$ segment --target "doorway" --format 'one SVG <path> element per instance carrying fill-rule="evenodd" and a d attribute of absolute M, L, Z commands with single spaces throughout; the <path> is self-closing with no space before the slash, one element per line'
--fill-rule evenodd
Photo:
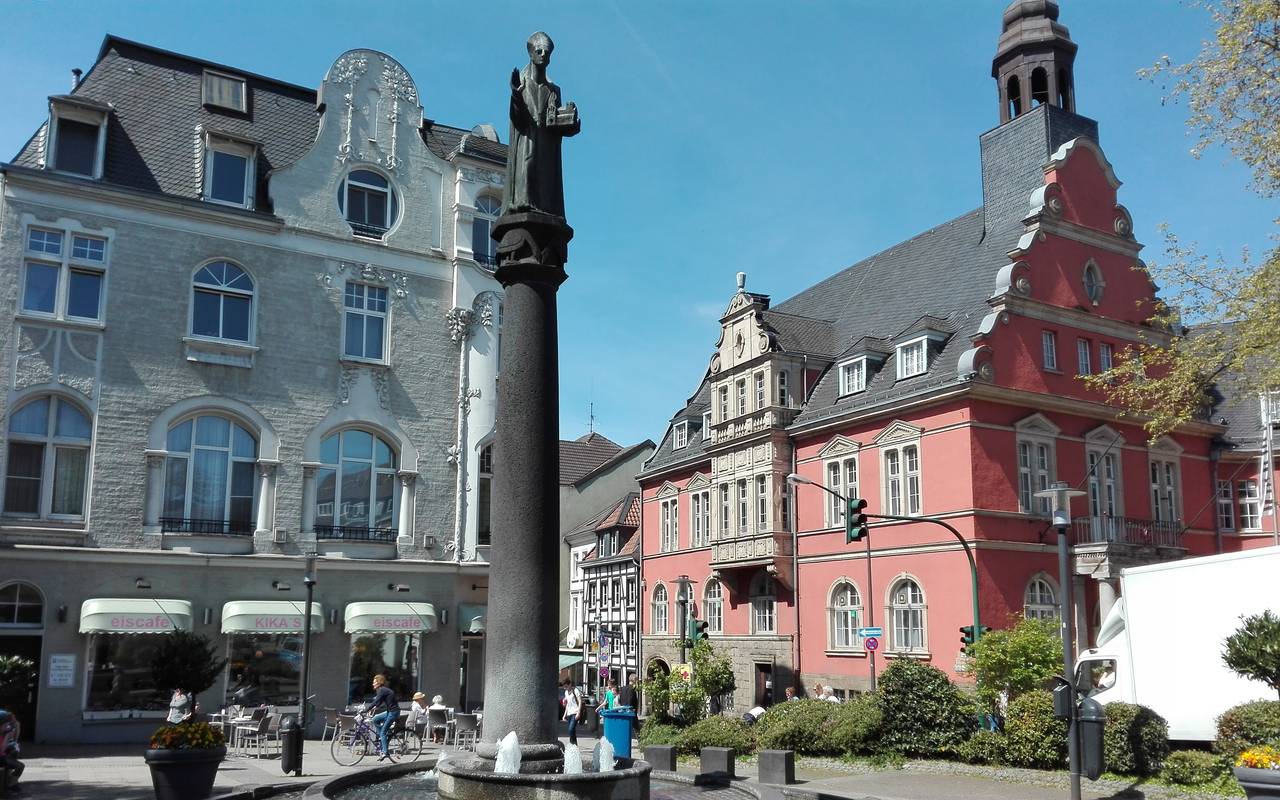
<path fill-rule="evenodd" d="M 756 662 L 754 666 L 754 687 L 753 700 L 755 705 L 767 708 L 773 703 L 772 691 L 773 687 L 773 662 L 765 663 Z"/>
<path fill-rule="evenodd" d="M 22 582 L 13 582 L 0 588 L 0 656 L 16 656 L 30 661 L 35 668 L 25 686 L 20 685 L 0 696 L 0 705 L 14 713 L 21 724 L 21 741 L 33 741 L 36 731 L 36 712 L 42 660 L 43 620 L 44 603 L 42 596 L 35 586 Z"/>

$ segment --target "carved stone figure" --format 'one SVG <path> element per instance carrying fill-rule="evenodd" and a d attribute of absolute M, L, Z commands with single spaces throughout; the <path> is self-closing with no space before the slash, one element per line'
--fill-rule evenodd
<path fill-rule="evenodd" d="M 547 80 L 546 71 L 554 45 L 547 33 L 539 31 L 533 34 L 526 43 L 531 62 L 522 70 L 512 70 L 510 114 L 511 123 L 504 212 L 537 211 L 564 218 L 564 206 L 561 159 L 561 138 L 576 135 L 581 129 L 576 106 L 571 102 L 562 107 L 560 88 Z"/>

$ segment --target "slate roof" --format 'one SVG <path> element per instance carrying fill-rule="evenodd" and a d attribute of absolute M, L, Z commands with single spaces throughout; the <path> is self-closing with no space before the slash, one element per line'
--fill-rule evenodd
<path fill-rule="evenodd" d="M 624 449 L 601 434 L 593 432 L 573 440 L 560 440 L 559 445 L 560 471 L 559 480 L 560 485 L 569 485 L 575 483 L 614 457 Z"/>
<path fill-rule="evenodd" d="M 1264 448 L 1264 435 L 1261 397 L 1257 392 L 1243 390 L 1236 375 L 1228 372 L 1212 389 L 1216 402 L 1209 414 L 1210 421 L 1226 425 L 1227 429 L 1223 437 L 1229 445 L 1245 450 L 1260 450 Z M 1213 329 L 1224 329 L 1229 337 L 1232 333 L 1233 323 L 1199 326 L 1187 332 L 1192 337 Z M 1280 422 L 1279 418 L 1273 418 L 1273 424 Z"/>
<path fill-rule="evenodd" d="M 785 313 L 775 309 L 763 311 L 762 316 L 764 325 L 775 333 L 777 345 L 783 352 L 814 355 L 833 356 L 838 350 L 835 323 L 829 319 L 817 319 Z"/>
<path fill-rule="evenodd" d="M 626 537 L 619 546 L 618 552 L 610 558 L 638 553 L 639 539 L 638 531 L 640 524 L 640 498 L 637 492 L 629 492 L 604 510 L 572 531 L 569 536 L 586 532 L 600 532 L 616 528 Z M 583 557 L 583 561 L 594 560 L 598 557 L 594 547 Z"/>
<path fill-rule="evenodd" d="M 691 460 L 696 461 L 702 459 L 706 454 L 705 446 L 709 441 L 704 441 L 702 435 L 702 422 L 703 414 L 710 406 L 710 380 L 705 375 L 697 389 L 684 408 L 679 411 L 671 420 L 661 440 L 650 459 L 643 465 L 642 472 Z M 673 449 L 673 431 L 675 423 L 683 420 L 688 422 L 688 442 L 685 448 Z"/>
<path fill-rule="evenodd" d="M 110 35 L 105 37 L 97 60 L 70 96 L 70 100 L 110 107 L 103 179 L 104 183 L 193 200 L 200 200 L 202 148 L 198 147 L 197 127 L 258 143 L 256 207 L 260 213 L 270 212 L 266 188 L 267 173 L 293 163 L 308 150 L 316 138 L 319 122 L 315 90 Z M 430 122 L 421 132 L 429 149 L 446 159 L 465 141 L 464 154 L 505 164 L 506 146 L 464 130 Z M 247 113 L 205 107 L 202 103 L 202 75 L 206 67 L 246 78 Z M 47 121 L 13 158 L 13 165 L 38 169 Z"/>

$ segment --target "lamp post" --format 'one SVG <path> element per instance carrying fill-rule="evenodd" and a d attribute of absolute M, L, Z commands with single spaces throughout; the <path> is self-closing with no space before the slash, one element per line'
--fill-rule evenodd
<path fill-rule="evenodd" d="M 1071 489 L 1067 483 L 1059 481 L 1047 489 L 1035 492 L 1035 497 L 1052 500 L 1053 505 L 1052 520 L 1058 534 L 1058 557 L 1060 592 L 1059 611 L 1063 655 L 1064 677 L 1067 681 L 1071 713 L 1068 723 L 1068 748 L 1070 791 L 1071 800 L 1081 800 L 1081 772 L 1076 693 L 1074 678 L 1074 635 L 1072 617 L 1074 606 L 1068 535 L 1070 523 L 1070 498 L 1086 495 L 1084 491 Z"/>
<path fill-rule="evenodd" d="M 301 664 L 301 682 L 299 718 L 299 726 L 304 740 L 308 717 L 307 713 L 309 682 L 309 654 L 311 639 L 311 621 L 314 588 L 316 584 L 315 572 L 316 558 L 315 553 L 307 553 L 304 580 L 306 591 L 306 598 L 304 608 L 304 631 Z M 295 776 L 302 775 L 303 748 L 299 748 L 296 764 Z"/>
<path fill-rule="evenodd" d="M 867 600 L 864 604 L 866 611 L 866 625 L 874 628 L 874 604 L 873 599 L 871 550 L 870 535 L 865 538 L 865 553 L 867 580 L 866 591 Z M 848 508 L 848 498 L 821 484 L 804 477 L 796 473 L 791 473 L 786 477 L 787 482 L 793 485 L 807 484 L 817 487 L 841 500 L 844 508 Z M 875 649 L 868 651 L 869 661 L 870 692 L 876 691 L 876 680 L 877 670 Z"/>
<path fill-rule="evenodd" d="M 677 605 L 680 610 L 676 628 L 680 643 L 680 664 L 686 663 L 686 635 L 688 628 L 687 620 L 690 588 L 690 578 L 686 575 L 681 575 L 675 580 L 678 586 Z"/>

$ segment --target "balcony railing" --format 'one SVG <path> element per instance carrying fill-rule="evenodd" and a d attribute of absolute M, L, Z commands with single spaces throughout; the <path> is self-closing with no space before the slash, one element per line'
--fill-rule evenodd
<path fill-rule="evenodd" d="M 1182 535 L 1183 527 L 1181 521 L 1162 521 L 1117 517 L 1102 516 L 1074 518 L 1073 523 L 1076 544 L 1105 543 L 1115 543 L 1138 546 L 1150 546 L 1176 548 L 1182 547 Z"/>
<path fill-rule="evenodd" d="M 251 520 L 225 520 L 161 517 L 160 521 L 161 531 L 167 533 L 182 533 L 244 536 L 253 535 L 254 525 Z"/>
<path fill-rule="evenodd" d="M 479 264 L 494 269 L 497 265 L 497 259 L 495 254 L 493 254 L 482 252 L 474 252 L 473 255 L 474 260 Z"/>
<path fill-rule="evenodd" d="M 351 227 L 354 234 L 358 236 L 368 238 L 381 239 L 389 229 L 384 226 L 360 222 L 355 220 L 348 219 L 348 223 Z"/>
<path fill-rule="evenodd" d="M 397 537 L 397 530 L 393 528 L 386 528 L 355 526 L 334 526 L 316 525 L 314 529 L 318 540 L 338 540 L 383 542 L 394 543 Z"/>

